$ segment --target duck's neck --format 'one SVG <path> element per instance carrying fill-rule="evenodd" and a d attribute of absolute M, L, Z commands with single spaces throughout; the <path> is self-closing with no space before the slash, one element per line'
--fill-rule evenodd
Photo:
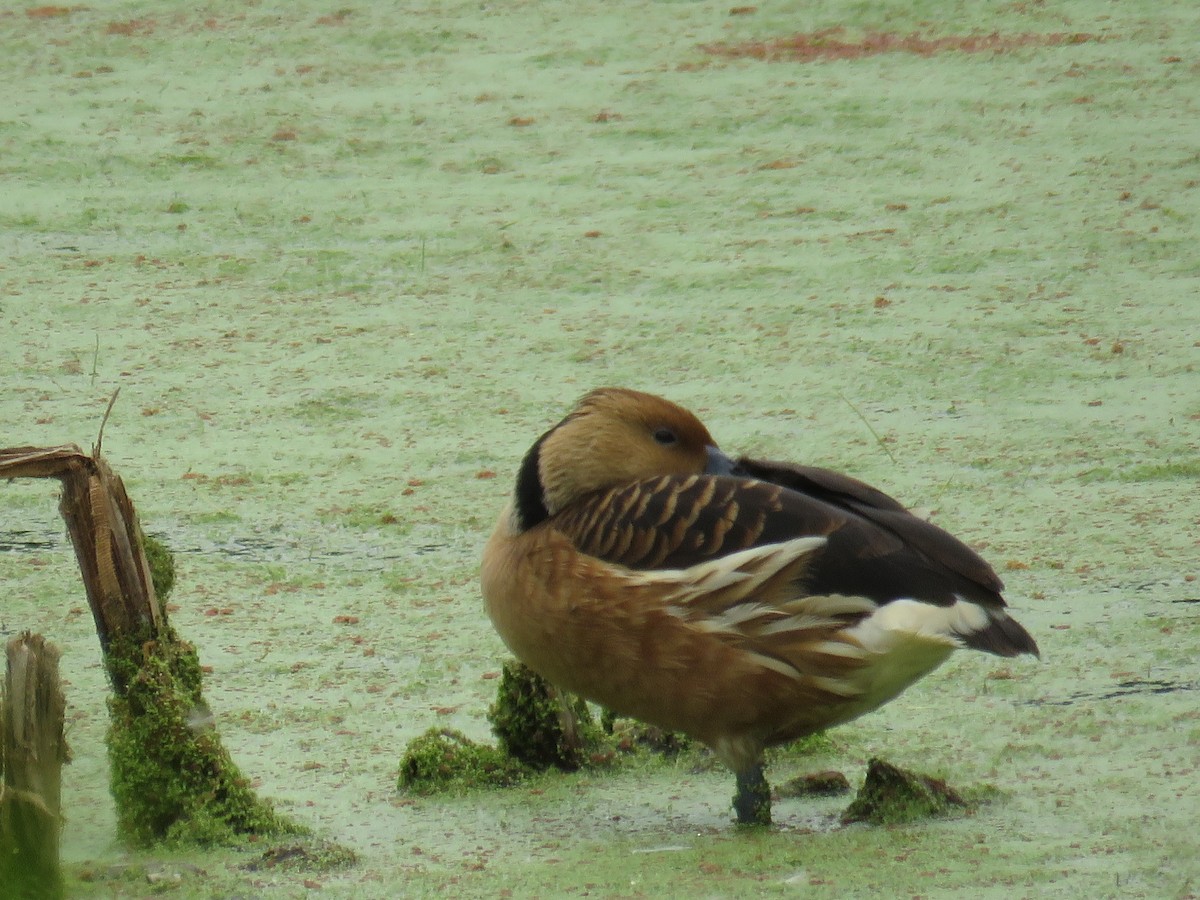
<path fill-rule="evenodd" d="M 518 476 L 514 496 L 515 524 L 520 531 L 525 531 L 535 526 L 549 517 L 549 511 L 546 505 L 543 487 L 540 474 L 540 453 L 545 434 L 530 449 L 523 460 Z"/>

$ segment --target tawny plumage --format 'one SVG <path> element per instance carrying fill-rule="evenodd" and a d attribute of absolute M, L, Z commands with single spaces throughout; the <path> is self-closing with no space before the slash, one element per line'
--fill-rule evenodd
<path fill-rule="evenodd" d="M 694 414 L 660 397 L 607 387 L 588 393 L 568 416 L 538 439 L 524 458 L 513 495 L 485 549 L 481 581 L 488 612 L 502 638 L 519 658 L 551 682 L 626 716 L 690 735 L 708 744 L 738 777 L 735 805 L 740 822 L 769 822 L 769 794 L 761 768 L 764 749 L 852 719 L 890 700 L 963 646 L 1003 656 L 1038 653 L 1034 639 L 1006 612 L 1001 582 L 985 561 L 950 534 L 913 515 L 891 497 L 850 477 L 822 469 L 751 459 L 729 460 Z"/>

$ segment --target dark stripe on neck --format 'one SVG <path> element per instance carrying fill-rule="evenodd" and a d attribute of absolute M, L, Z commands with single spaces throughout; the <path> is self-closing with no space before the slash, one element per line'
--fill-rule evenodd
<path fill-rule="evenodd" d="M 524 459 L 518 475 L 515 493 L 515 508 L 520 529 L 524 531 L 535 526 L 549 517 L 549 512 L 545 504 L 543 488 L 540 477 L 540 452 L 545 434 L 530 449 Z"/>

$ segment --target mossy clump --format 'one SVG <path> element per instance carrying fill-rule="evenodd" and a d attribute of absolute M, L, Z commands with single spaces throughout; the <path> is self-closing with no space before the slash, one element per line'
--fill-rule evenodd
<path fill-rule="evenodd" d="M 176 572 L 173 553 L 162 541 L 152 535 L 142 534 L 142 541 L 143 547 L 151 573 L 151 579 L 158 601 L 163 604 L 175 585 Z"/>
<path fill-rule="evenodd" d="M 969 808 L 968 801 L 958 792 L 939 779 L 905 770 L 877 758 L 870 760 L 864 784 L 841 818 L 845 823 L 862 821 L 877 825 L 896 825 L 945 815 L 953 811 Z"/>
<path fill-rule="evenodd" d="M 806 774 L 791 779 L 777 787 L 776 793 L 780 798 L 817 797 L 835 796 L 849 793 L 851 789 L 848 779 L 840 772 L 833 769 L 820 772 Z"/>
<path fill-rule="evenodd" d="M 583 700 L 570 697 L 550 684 L 522 663 L 510 662 L 504 664 L 496 699 L 486 715 L 504 751 L 534 769 L 543 770 L 552 766 L 567 771 L 573 771 L 587 764 L 604 743 L 604 737 Z"/>
<path fill-rule="evenodd" d="M 425 795 L 439 793 L 461 793 L 481 787 L 504 787 L 514 785 L 531 773 L 529 769 L 497 747 L 475 743 L 457 730 L 432 728 L 409 743 L 400 763 L 397 787 L 402 791 Z"/>
<path fill-rule="evenodd" d="M 158 843 L 205 846 L 240 843 L 248 835 L 299 834 L 305 830 L 276 814 L 270 805 L 258 798 L 221 743 L 201 694 L 201 669 L 193 646 L 179 639 L 168 625 L 156 636 L 122 636 L 109 644 L 105 658 L 116 689 L 108 703 L 111 722 L 106 736 L 111 768 L 111 788 L 116 807 L 119 833 L 127 841 L 140 847 Z"/>

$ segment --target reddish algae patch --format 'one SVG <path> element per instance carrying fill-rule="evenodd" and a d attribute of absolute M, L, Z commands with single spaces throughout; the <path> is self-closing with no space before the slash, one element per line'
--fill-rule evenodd
<path fill-rule="evenodd" d="M 845 28 L 835 27 L 780 38 L 702 45 L 700 49 L 708 54 L 733 58 L 752 58 L 767 61 L 800 61 L 855 59 L 889 53 L 906 53 L 923 56 L 952 51 L 967 53 L 1002 53 L 1033 46 L 1052 46 L 1083 43 L 1098 40 L 1097 36 L 1085 33 L 1027 33 L 1005 34 L 999 33 L 933 36 L 924 36 L 918 33 L 867 32 L 857 39 L 845 39 Z"/>

